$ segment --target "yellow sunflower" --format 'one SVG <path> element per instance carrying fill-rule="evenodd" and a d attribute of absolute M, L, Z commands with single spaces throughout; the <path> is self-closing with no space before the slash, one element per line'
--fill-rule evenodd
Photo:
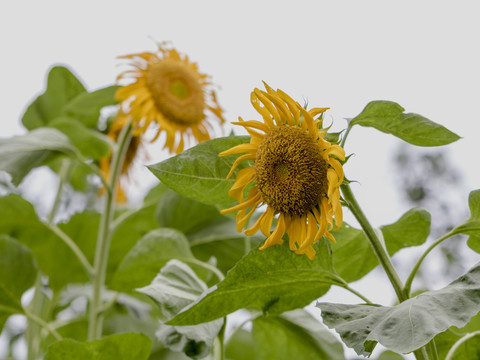
<path fill-rule="evenodd" d="M 345 153 L 342 147 L 325 140 L 326 131 L 322 127 L 322 115 L 329 108 L 314 108 L 308 111 L 301 106 L 281 90 L 274 90 L 265 84 L 266 91 L 255 89 L 251 95 L 251 103 L 262 117 L 263 122 L 253 120 L 245 121 L 241 118 L 234 124 L 243 126 L 251 136 L 250 143 L 239 145 L 221 153 L 220 156 L 247 153 L 237 158 L 226 179 L 231 177 L 237 166 L 244 160 L 254 161 L 254 165 L 240 170 L 228 195 L 240 203 L 232 208 L 222 210 L 223 214 L 237 211 L 237 230 L 241 231 L 255 210 L 262 205 L 266 205 L 266 209 L 251 227 L 245 230 L 245 234 L 253 236 L 259 229 L 267 238 L 260 250 L 283 242 L 282 237 L 287 232 L 289 236 L 289 248 L 299 254 L 304 254 L 311 259 L 316 255 L 312 245 L 324 236 L 335 242 L 331 232 L 335 226 L 340 227 L 343 219 L 339 188 L 343 180 L 343 170 L 341 162 L 345 160 Z M 279 214 L 274 231 L 271 233 L 272 221 Z M 253 186 L 245 198 L 244 191 L 253 181 Z"/>
<path fill-rule="evenodd" d="M 126 152 L 119 179 L 116 188 L 115 200 L 119 203 L 125 203 L 127 199 L 125 191 L 125 184 L 129 179 L 129 173 L 130 173 L 137 155 L 143 147 L 142 134 L 132 134 Z M 119 136 L 122 130 L 127 124 L 129 120 L 129 116 L 120 111 L 110 126 L 107 136 L 115 142 L 117 142 Z M 101 158 L 99 161 L 100 165 L 100 169 L 107 179 L 110 175 L 110 168 L 112 155 L 110 154 L 109 156 Z M 103 193 L 105 189 L 103 187 L 100 192 Z"/>
<path fill-rule="evenodd" d="M 183 151 L 186 142 L 202 142 L 210 139 L 213 132 L 212 124 L 208 121 L 207 114 L 212 115 L 221 125 L 224 121 L 223 112 L 217 101 L 216 95 L 208 76 L 198 71 L 197 64 L 191 61 L 185 56 L 161 43 L 156 53 L 147 52 L 122 56 L 121 58 L 132 60 L 131 64 L 133 68 L 122 73 L 118 76 L 117 81 L 130 78 L 136 81 L 117 90 L 115 97 L 125 106 L 124 112 L 131 115 L 134 128 L 134 135 L 144 133 L 153 121 L 158 125 L 158 132 L 152 141 L 156 140 L 163 131 L 166 135 L 165 147 L 171 152 L 179 153 Z"/>

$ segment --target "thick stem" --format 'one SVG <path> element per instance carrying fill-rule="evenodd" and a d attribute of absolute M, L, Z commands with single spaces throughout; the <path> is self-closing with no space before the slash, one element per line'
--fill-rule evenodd
<path fill-rule="evenodd" d="M 360 207 L 349 185 L 343 184 L 341 188 L 343 196 L 353 214 L 361 226 L 374 251 L 375 254 L 386 273 L 395 291 L 399 301 L 402 302 L 409 298 L 403 293 L 403 285 L 391 261 L 390 256 L 375 232 L 373 228 Z"/>
<path fill-rule="evenodd" d="M 129 122 L 122 130 L 119 136 L 118 148 L 114 153 L 111 163 L 111 173 L 108 185 L 103 211 L 101 216 L 97 238 L 94 265 L 94 273 L 92 278 L 93 286 L 93 292 L 89 312 L 88 340 L 90 341 L 101 337 L 103 325 L 103 314 L 101 311 L 102 305 L 101 301 L 102 297 L 102 292 L 105 282 L 111 238 L 111 226 L 113 219 L 115 205 L 114 200 L 116 187 L 131 137 L 131 125 Z"/>
<path fill-rule="evenodd" d="M 454 235 L 456 234 L 452 231 L 444 235 L 434 242 L 422 255 L 418 260 L 407 279 L 404 286 L 404 294 L 408 297 L 410 296 L 411 286 L 414 278 L 423 261 L 428 254 L 437 246 L 445 240 Z"/>

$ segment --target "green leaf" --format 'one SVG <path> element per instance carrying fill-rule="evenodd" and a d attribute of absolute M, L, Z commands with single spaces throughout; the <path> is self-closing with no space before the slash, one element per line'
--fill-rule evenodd
<path fill-rule="evenodd" d="M 147 295 L 154 299 L 159 306 L 163 321 L 171 319 L 184 308 L 196 300 L 207 288 L 206 284 L 201 280 L 189 266 L 177 260 L 170 260 L 166 265 L 162 267 L 160 271 L 150 284 L 144 287 L 137 289 L 137 291 Z"/>
<path fill-rule="evenodd" d="M 382 352 L 377 360 L 404 360 L 404 357 L 401 355 L 387 350 L 387 351 Z"/>
<path fill-rule="evenodd" d="M 420 115 L 412 113 L 404 113 L 404 108 L 395 102 L 387 101 L 371 101 L 364 109 L 361 113 L 351 120 L 349 126 L 358 125 L 368 127 L 372 127 L 387 134 L 391 134 L 411 144 L 421 146 L 439 146 L 451 143 L 459 139 L 460 137 L 443 126 L 436 123 Z"/>
<path fill-rule="evenodd" d="M 119 86 L 110 86 L 91 92 L 85 92 L 80 94 L 71 100 L 63 109 L 63 113 L 76 119 L 83 123 L 86 127 L 95 128 L 97 124 L 100 114 L 100 110 L 104 107 L 117 104 L 114 96 Z"/>
<path fill-rule="evenodd" d="M 45 92 L 34 100 L 28 107 L 22 119 L 23 125 L 29 130 L 48 125 L 49 121 L 62 114 L 63 109 L 69 102 L 80 94 L 86 92 L 85 88 L 70 70 L 61 66 L 55 66 L 50 71 L 48 75 L 47 86 Z"/>
<path fill-rule="evenodd" d="M 457 345 L 450 360 L 457 360 L 480 359 L 480 331 L 475 333 L 469 334 L 464 336 Z"/>
<path fill-rule="evenodd" d="M 254 342 L 254 338 L 251 332 L 241 329 L 236 331 L 228 340 L 226 347 L 225 354 L 227 359 L 232 360 L 248 360 L 255 359 L 255 355 L 256 351 Z"/>
<path fill-rule="evenodd" d="M 207 286 L 195 273 L 189 266 L 177 260 L 170 260 L 161 270 L 151 284 L 138 290 L 154 299 L 157 303 L 160 309 L 162 319 L 167 320 L 172 318 L 180 311 L 193 302 L 204 292 L 207 290 Z M 210 351 L 212 345 L 223 324 L 223 319 L 221 319 L 192 326 L 178 326 L 160 325 L 156 334 L 160 341 L 168 348 L 174 351 L 181 351 L 191 358 L 197 359 L 205 357 Z"/>
<path fill-rule="evenodd" d="M 455 234 L 463 234 L 470 235 L 467 243 L 469 247 L 475 251 L 480 253 L 480 190 L 476 190 L 469 193 L 469 206 L 471 214 L 470 218 L 464 223 L 454 228 L 452 231 Z"/>
<path fill-rule="evenodd" d="M 80 122 L 73 118 L 65 116 L 61 116 L 56 118 L 49 123 L 49 126 L 57 129 L 66 134 L 74 146 L 81 152 L 84 157 L 92 159 L 98 159 L 107 156 L 110 151 L 110 146 L 107 137 L 99 132 L 88 128 Z"/>
<path fill-rule="evenodd" d="M 313 262 L 305 256 L 300 256 L 289 250 L 288 245 L 280 246 L 274 246 L 264 250 L 253 250 L 239 261 L 230 271 L 222 282 L 198 300 L 189 308 L 172 319 L 168 324 L 177 325 L 184 325 L 197 324 L 222 317 L 242 308 L 256 309 L 271 314 L 279 314 L 285 311 L 305 306 L 325 293 L 331 284 L 337 283 L 336 276 L 332 268 L 330 251 L 327 242 L 320 240 L 320 245 L 316 246 L 317 254 Z"/>
<path fill-rule="evenodd" d="M 0 235 L 0 333 L 7 318 L 13 313 L 23 313 L 23 308 L 20 300 L 23 293 L 32 286 L 35 281 L 37 270 L 34 258 L 29 249 L 15 240 L 4 235 Z"/>
<path fill-rule="evenodd" d="M 121 262 L 114 276 L 112 287 L 118 290 L 127 291 L 140 287 L 145 286 L 151 282 L 158 273 L 161 268 L 170 260 L 175 258 L 189 260 L 193 258 L 188 242 L 183 234 L 173 229 L 164 228 L 153 230 L 140 239 L 133 247 Z"/>
<path fill-rule="evenodd" d="M 192 251 L 195 257 L 203 261 L 208 261 L 213 255 L 217 260 L 217 266 L 223 273 L 227 273 L 245 254 L 245 242 L 250 240 L 250 248 L 255 248 L 266 239 L 255 236 L 248 237 L 241 233 L 237 232 L 235 221 L 226 217 L 222 217 L 208 224 L 197 232 L 189 234 L 188 237 Z"/>
<path fill-rule="evenodd" d="M 234 201 L 228 196 L 228 192 L 233 184 L 235 179 L 235 175 L 226 181 L 226 177 L 238 155 L 231 155 L 223 157 L 218 156 L 219 153 L 237 145 L 249 142 L 250 138 L 243 136 L 234 136 L 230 137 L 219 138 L 204 142 L 162 162 L 148 166 L 149 170 L 156 176 L 166 185 L 180 194 L 203 203 L 213 205 L 223 205 L 230 204 Z M 246 166 L 244 161 L 238 168 L 239 169 Z"/>
<path fill-rule="evenodd" d="M 156 217 L 161 227 L 167 227 L 176 229 L 186 234 L 192 233 L 218 218 L 223 217 L 215 207 L 190 199 L 179 194 L 174 191 L 170 190 L 165 193 L 160 201 L 156 210 Z"/>
<path fill-rule="evenodd" d="M 425 345 L 436 335 L 453 326 L 461 327 L 468 323 L 471 317 L 480 312 L 480 262 L 468 272 L 441 290 L 428 291 L 392 307 L 388 307 L 364 305 L 349 305 L 325 303 L 316 304 L 322 311 L 322 317 L 325 324 L 330 328 L 335 328 L 342 338 L 345 344 L 353 349 L 360 355 L 369 356 L 378 341 L 389 350 L 401 353 L 408 353 Z"/>
<path fill-rule="evenodd" d="M 46 162 L 61 154 L 69 155 L 74 157 L 78 154 L 78 150 L 73 146 L 68 138 L 61 132 L 55 129 L 47 128 L 40 128 L 29 132 L 25 135 L 4 139 L 0 139 L 0 169 L 9 173 L 12 177 L 12 184 L 18 186 L 25 176 L 35 167 L 43 165 Z"/>
<path fill-rule="evenodd" d="M 336 244 L 331 244 L 334 268 L 341 277 L 348 282 L 359 280 L 378 265 L 378 261 L 372 250 L 371 246 L 369 242 L 362 231 L 344 223 L 340 229 L 334 233 L 336 240 Z M 418 208 L 414 208 L 405 213 L 397 222 L 381 227 L 385 242 L 390 255 L 394 255 L 399 250 L 405 247 L 416 246 L 424 243 L 429 234 L 430 224 L 430 214 L 424 210 Z"/>
<path fill-rule="evenodd" d="M 113 280 L 112 276 L 116 271 L 119 265 L 127 254 L 138 241 L 149 232 L 160 227 L 155 218 L 156 198 L 160 196 L 160 189 L 158 194 L 154 194 L 151 198 L 148 195 L 145 199 L 145 204 L 139 210 L 119 215 L 115 222 L 115 226 L 113 230 L 111 247 L 109 256 L 109 260 L 107 276 L 107 285 Z M 119 220 L 121 215 L 124 220 Z"/>
<path fill-rule="evenodd" d="M 60 341 L 49 347 L 45 357 L 46 360 L 83 360 L 87 359 L 92 360 L 147 360 L 150 354 L 151 345 L 151 341 L 146 335 L 135 333 L 125 333 L 105 337 L 99 340 L 83 343 L 69 339 Z"/>
<path fill-rule="evenodd" d="M 18 195 L 11 195 L 0 198 L 0 233 L 6 234 L 16 238 L 20 242 L 25 245 L 32 251 L 41 271 L 49 276 L 49 284 L 52 289 L 57 290 L 61 288 L 66 284 L 72 282 L 83 282 L 89 280 L 81 264 L 68 246 L 44 224 L 38 218 L 32 205 Z M 82 250 L 88 245 L 93 248 L 95 240 L 93 235 L 83 235 L 87 233 L 93 234 L 97 228 L 90 229 L 95 223 L 94 219 L 87 220 L 79 214 L 73 217 L 68 224 L 60 224 L 59 227 L 76 241 Z"/>
<path fill-rule="evenodd" d="M 372 250 L 370 243 L 366 238 L 363 231 L 352 227 L 344 222 L 339 230 L 334 233 L 336 243 L 330 245 L 332 249 L 334 267 L 336 271 L 345 281 L 350 282 L 360 279 L 373 269 L 378 265 L 378 261 Z"/>
<path fill-rule="evenodd" d="M 253 336 L 256 347 L 256 354 L 255 359 L 262 360 L 268 360 L 272 359 L 281 360 L 299 359 L 312 360 L 320 359 L 329 360 L 337 360 L 344 359 L 343 347 L 331 333 L 320 323 L 302 309 L 294 310 L 277 317 L 262 317 L 258 318 L 253 321 Z"/>
<path fill-rule="evenodd" d="M 418 208 L 414 208 L 405 213 L 401 218 L 394 223 L 380 228 L 383 234 L 386 246 L 391 256 L 392 255 L 402 248 L 421 245 L 426 241 L 430 232 L 431 216 L 426 210 Z"/>

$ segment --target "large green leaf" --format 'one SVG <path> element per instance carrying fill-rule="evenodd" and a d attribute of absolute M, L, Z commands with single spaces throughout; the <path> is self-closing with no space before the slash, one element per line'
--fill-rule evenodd
<path fill-rule="evenodd" d="M 331 328 L 335 328 L 347 346 L 351 347 L 360 355 L 370 355 L 378 341 L 388 349 L 401 353 L 407 353 L 422 347 L 438 334 L 453 326 L 461 327 L 468 323 L 471 317 L 480 312 L 480 262 L 468 272 L 441 290 L 428 291 L 392 307 L 388 307 L 364 305 L 349 305 L 326 303 L 316 304 L 322 311 L 322 317 L 325 324 Z"/>
<path fill-rule="evenodd" d="M 216 208 L 191 199 L 181 195 L 171 190 L 170 190 L 164 194 L 157 207 L 156 212 L 157 220 L 162 227 L 167 227 L 176 229 L 186 234 L 192 233 L 218 218 L 222 217 Z"/>
<path fill-rule="evenodd" d="M 225 354 L 227 359 L 232 360 L 248 360 L 255 359 L 255 355 L 256 351 L 254 341 L 255 340 L 251 332 L 241 329 L 240 330 L 236 330 L 228 340 L 225 349 Z"/>
<path fill-rule="evenodd" d="M 459 360 L 476 359 L 480 359 L 480 331 L 478 332 L 466 335 L 457 343 L 453 349 L 449 354 L 450 357 L 449 360 Z"/>
<path fill-rule="evenodd" d="M 68 137 L 58 130 L 50 128 L 40 128 L 29 132 L 25 135 L 4 139 L 0 139 L 0 169 L 9 173 L 12 177 L 12 183 L 17 186 L 29 172 L 35 167 L 39 166 L 61 154 L 69 155 L 74 157 L 78 155 L 78 150 L 73 146 Z"/>
<path fill-rule="evenodd" d="M 190 267 L 178 260 L 170 260 L 161 270 L 151 284 L 140 289 L 138 291 L 147 295 L 154 299 L 159 307 L 163 320 L 167 320 L 173 317 L 180 311 L 193 302 L 204 292 L 207 290 L 207 286 L 195 273 Z M 220 319 L 191 326 L 179 326 L 161 325 L 156 333 L 161 342 L 168 348 L 174 351 L 181 351 L 190 357 L 196 359 L 202 358 L 208 355 L 215 338 L 219 332 L 223 324 L 223 319 Z"/>
<path fill-rule="evenodd" d="M 249 142 L 249 137 L 241 136 L 232 136 L 230 137 L 218 138 L 200 144 L 162 162 L 148 166 L 149 170 L 156 176 L 166 185 L 180 194 L 200 202 L 213 205 L 225 205 L 234 202 L 227 194 L 235 180 L 235 175 L 227 180 L 226 177 L 233 163 L 238 156 L 234 155 L 219 157 L 219 153 L 237 145 Z M 239 169 L 247 165 L 242 164 L 239 167 Z"/>
<path fill-rule="evenodd" d="M 470 218 L 464 223 L 454 228 L 452 232 L 456 234 L 464 234 L 469 235 L 469 238 L 467 244 L 475 251 L 480 253 L 480 190 L 474 190 L 469 195 L 469 206 L 471 214 Z"/>
<path fill-rule="evenodd" d="M 121 262 L 114 276 L 112 287 L 122 291 L 129 291 L 149 284 L 163 266 L 171 259 L 177 259 L 190 260 L 194 258 L 192 254 L 187 240 L 183 234 L 173 229 L 164 228 L 153 230 L 148 233 L 137 242 Z"/>
<path fill-rule="evenodd" d="M 360 279 L 373 269 L 378 265 L 378 261 L 374 254 L 370 244 L 365 236 L 363 231 L 352 227 L 346 223 L 343 223 L 341 228 L 334 233 L 336 243 L 331 245 L 333 256 L 333 263 L 336 271 L 345 281 L 350 282 Z"/>
<path fill-rule="evenodd" d="M 107 137 L 95 130 L 87 128 L 84 124 L 71 117 L 61 116 L 56 118 L 49 123 L 49 126 L 57 129 L 66 134 L 74 146 L 81 152 L 84 157 L 92 159 L 98 159 L 107 156 L 110 151 L 110 146 Z"/>
<path fill-rule="evenodd" d="M 107 277 L 107 283 L 110 283 L 112 276 L 116 271 L 119 265 L 127 254 L 138 241 L 149 232 L 160 227 L 155 218 L 155 209 L 157 205 L 157 200 L 161 198 L 162 190 L 160 186 L 146 197 L 144 205 L 136 211 L 130 211 L 120 214 L 117 219 L 115 228 L 113 230 L 111 246 L 110 250 Z"/>
<path fill-rule="evenodd" d="M 348 282 L 356 281 L 364 276 L 372 270 L 378 265 L 378 261 L 363 231 L 352 227 L 345 222 L 340 229 L 334 233 L 336 239 L 336 243 L 331 245 L 333 256 L 334 268 L 341 277 Z M 403 215 L 395 223 L 381 227 L 385 242 L 390 255 L 394 255 L 400 249 L 407 247 L 420 245 L 425 242 L 430 230 L 430 214 L 423 209 L 415 208 L 410 210 Z"/>
<path fill-rule="evenodd" d="M 436 123 L 420 115 L 412 113 L 404 113 L 404 108 L 395 102 L 387 101 L 372 101 L 365 107 L 361 113 L 351 120 L 350 126 L 357 125 L 375 128 L 385 133 L 394 135 L 411 144 L 421 146 L 439 146 L 451 143 L 459 139 L 460 137 L 443 126 Z"/>
<path fill-rule="evenodd" d="M 20 242 L 28 247 L 33 253 L 39 268 L 42 272 L 49 276 L 49 281 L 50 285 L 54 290 L 58 290 L 66 284 L 72 282 L 83 282 L 89 279 L 77 258 L 72 251 L 57 235 L 41 222 L 36 214 L 32 205 L 19 196 L 14 194 L 0 198 L 0 233 L 6 234 L 16 238 Z M 85 248 L 86 244 L 95 241 L 81 235 L 88 231 L 91 223 L 87 222 L 83 219 L 77 222 L 74 217 L 71 224 L 64 224 L 58 225 L 61 229 L 73 237 L 81 248 Z"/>
<path fill-rule="evenodd" d="M 256 360 L 268 360 L 272 359 L 281 360 L 299 359 L 312 360 L 322 359 L 325 360 L 339 360 L 344 359 L 344 354 L 343 347 L 334 336 L 323 325 L 302 309 L 299 309 L 294 311 L 283 314 L 277 317 L 262 317 L 258 318 L 253 321 L 253 336 L 256 347 Z"/>
<path fill-rule="evenodd" d="M 61 66 L 54 66 L 48 74 L 47 87 L 44 93 L 36 98 L 28 107 L 22 119 L 23 125 L 29 130 L 48 125 L 49 121 L 62 114 L 64 108 L 69 102 L 80 94 L 86 92 L 85 88 L 70 70 Z"/>
<path fill-rule="evenodd" d="M 32 254 L 29 249 L 15 240 L 4 235 L 0 236 L 0 333 L 8 316 L 13 313 L 23 313 L 23 308 L 20 300 L 23 293 L 32 286 L 35 280 L 37 272 L 35 261 Z"/>
<path fill-rule="evenodd" d="M 303 307 L 326 292 L 331 284 L 338 283 L 332 266 L 330 250 L 326 241 L 320 240 L 320 245 L 316 245 L 317 254 L 313 262 L 305 256 L 300 256 L 289 250 L 288 245 L 271 247 L 265 250 L 253 250 L 239 261 L 230 271 L 224 280 L 197 301 L 189 308 L 175 317 L 169 323 L 175 325 L 185 325 L 198 324 L 225 316 L 241 308 L 257 309 L 270 314 L 279 314 L 285 311 Z"/>
<path fill-rule="evenodd" d="M 101 109 L 106 106 L 115 105 L 117 102 L 114 97 L 116 90 L 120 87 L 116 86 L 110 86 L 91 92 L 85 92 L 80 94 L 71 100 L 63 109 L 63 113 L 80 121 L 86 126 L 90 128 L 95 128 L 97 125 Z"/>
<path fill-rule="evenodd" d="M 151 341 L 146 335 L 135 333 L 125 333 L 105 337 L 100 340 L 95 340 L 91 342 L 82 343 L 74 340 L 67 339 L 58 342 L 49 347 L 45 357 L 46 360 L 83 360 L 87 359 L 92 360 L 147 360 L 150 354 L 151 345 Z"/>
<path fill-rule="evenodd" d="M 388 252 L 392 255 L 402 248 L 421 245 L 426 241 L 430 232 L 431 215 L 426 210 L 418 208 L 414 208 L 405 213 L 401 218 L 394 223 L 389 225 L 383 226 L 380 228 L 383 234 L 385 242 Z"/>

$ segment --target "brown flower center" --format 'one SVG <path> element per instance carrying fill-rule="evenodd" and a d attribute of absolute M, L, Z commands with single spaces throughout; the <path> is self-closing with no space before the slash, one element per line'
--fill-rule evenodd
<path fill-rule="evenodd" d="M 148 66 L 146 77 L 146 84 L 152 95 L 156 108 L 160 112 L 169 120 L 179 125 L 186 126 L 194 124 L 204 119 L 205 100 L 201 83 L 195 72 L 184 64 L 174 60 L 166 59 Z"/>
<path fill-rule="evenodd" d="M 320 150 L 312 136 L 300 128 L 292 126 L 283 126 L 273 130 L 267 134 L 258 148 L 255 165 L 255 180 L 264 201 L 276 211 L 290 215 L 304 215 L 320 202 L 321 198 L 327 191 L 328 186 L 327 175 L 327 164 L 323 158 Z"/>

